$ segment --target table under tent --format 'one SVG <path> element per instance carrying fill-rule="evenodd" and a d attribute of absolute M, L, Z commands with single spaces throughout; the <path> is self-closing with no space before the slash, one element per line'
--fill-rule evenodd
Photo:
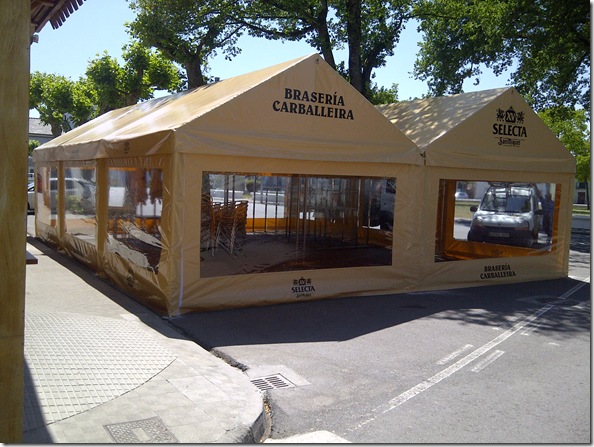
<path fill-rule="evenodd" d="M 453 161 L 449 165 L 391 122 L 330 67 L 319 55 L 312 55 L 181 93 L 111 111 L 37 148 L 34 152 L 36 175 L 36 236 L 79 260 L 146 305 L 171 316 L 187 312 L 348 296 L 366 296 L 429 289 L 558 277 L 566 273 L 567 223 L 571 163 L 546 171 L 561 158 L 534 165 L 528 159 L 539 154 L 528 150 L 521 168 L 539 167 L 532 176 L 503 168 L 489 147 L 484 149 L 486 162 L 476 162 L 477 172 L 467 164 L 459 168 L 460 156 L 455 149 L 440 156 Z M 436 241 L 448 237 L 448 230 L 440 231 L 443 213 L 450 213 L 451 180 L 523 180 L 555 185 L 557 197 L 554 241 L 537 256 L 481 255 L 476 260 Z M 479 270 L 507 263 L 516 276 L 495 276 L 481 282 Z M 529 134 L 545 131 L 543 123 L 532 125 L 532 113 L 521 107 Z M 492 128 L 496 109 L 483 117 Z M 544 263 L 550 271 L 531 273 Z M 481 159 L 481 147 L 472 156 Z M 510 104 L 497 106 L 506 111 Z"/>

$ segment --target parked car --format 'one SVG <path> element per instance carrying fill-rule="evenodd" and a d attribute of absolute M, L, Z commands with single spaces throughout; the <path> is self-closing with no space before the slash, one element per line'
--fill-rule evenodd
<path fill-rule="evenodd" d="M 72 178 L 68 177 L 64 179 L 65 185 L 66 208 L 71 211 L 79 213 L 88 212 L 93 212 L 95 208 L 96 194 L 96 184 L 89 180 L 81 178 Z M 58 178 L 50 178 L 50 206 L 53 212 L 57 204 L 58 192 Z M 31 202 L 33 194 L 30 187 L 29 197 Z"/>
<path fill-rule="evenodd" d="M 478 208 L 473 205 L 470 209 L 474 214 L 468 236 L 468 241 L 486 242 L 510 245 L 516 245 L 530 247 L 537 241 L 542 219 L 543 211 L 539 207 L 539 203 L 535 187 L 527 183 L 492 183 L 482 200 Z"/>
<path fill-rule="evenodd" d="M 455 199 L 458 200 L 462 200 L 467 199 L 469 198 L 467 193 L 464 191 L 457 191 L 455 194 Z"/>
<path fill-rule="evenodd" d="M 27 207 L 28 211 L 34 211 L 35 209 L 35 186 L 33 182 L 32 182 L 28 184 L 28 202 Z"/>

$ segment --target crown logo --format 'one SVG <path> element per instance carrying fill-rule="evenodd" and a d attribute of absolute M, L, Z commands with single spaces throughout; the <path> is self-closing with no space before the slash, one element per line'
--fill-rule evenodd
<path fill-rule="evenodd" d="M 309 285 L 312 283 L 311 279 L 306 279 L 302 276 L 301 278 L 293 280 L 293 285 L 296 286 L 302 286 Z"/>
<path fill-rule="evenodd" d="M 514 124 L 524 124 L 524 112 L 516 112 L 511 105 L 507 110 L 505 110 L 498 108 L 497 111 L 497 121 L 509 123 Z"/>
<path fill-rule="evenodd" d="M 514 109 L 510 105 L 510 107 L 505 113 L 505 121 L 509 123 L 516 123 L 517 119 L 517 115 Z"/>

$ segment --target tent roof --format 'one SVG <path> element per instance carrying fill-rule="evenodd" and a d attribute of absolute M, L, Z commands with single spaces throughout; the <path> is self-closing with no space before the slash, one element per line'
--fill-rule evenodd
<path fill-rule="evenodd" d="M 423 163 L 416 145 L 391 123 L 318 55 L 314 54 L 188 91 L 152 100 L 109 112 L 35 149 L 36 160 L 88 159 L 174 152 L 220 155 L 324 160 L 329 161 Z"/>
<path fill-rule="evenodd" d="M 575 172 L 575 159 L 513 87 L 488 90 L 384 105 L 376 107 L 414 142 L 424 154 L 427 165 L 434 166 L 527 171 L 560 172 Z"/>
<path fill-rule="evenodd" d="M 440 137 L 458 126 L 507 90 L 506 88 L 495 89 L 447 96 L 443 96 L 411 101 L 406 101 L 385 105 L 381 105 L 377 107 L 384 115 L 418 145 L 422 150 Z"/>

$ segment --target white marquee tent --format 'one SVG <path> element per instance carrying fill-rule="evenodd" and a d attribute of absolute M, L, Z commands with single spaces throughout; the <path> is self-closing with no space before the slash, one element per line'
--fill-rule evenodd
<path fill-rule="evenodd" d="M 420 250 L 424 255 L 421 289 L 457 287 L 464 285 L 480 285 L 493 280 L 514 281 L 527 281 L 556 278 L 567 276 L 571 226 L 575 163 L 573 157 L 514 88 L 502 88 L 443 97 L 378 106 L 379 110 L 418 146 L 424 159 L 423 186 L 424 190 L 422 228 L 418 237 L 423 246 Z M 455 234 L 456 223 L 466 220 L 461 205 L 456 203 L 455 194 L 460 188 L 481 183 L 497 184 L 504 182 L 539 185 L 556 199 L 551 246 L 536 242 L 531 247 L 519 247 L 499 241 L 492 243 L 467 242 L 465 233 L 460 237 Z M 443 262 L 443 260 L 455 260 L 460 262 Z"/>
<path fill-rule="evenodd" d="M 172 316 L 191 311 L 347 296 L 381 294 L 560 277 L 567 274 L 569 197 L 574 161 L 514 91 L 485 92 L 437 112 L 438 103 L 418 104 L 411 109 L 392 105 L 377 110 L 317 55 L 312 55 L 189 91 L 110 112 L 35 149 L 37 210 L 36 235 L 86 264 L 144 303 Z M 451 235 L 438 229 L 451 217 L 445 212 L 454 197 L 445 180 L 528 181 L 553 185 L 557 194 L 556 233 L 552 244 L 525 248 L 452 240 L 463 248 L 442 247 Z M 511 107 L 524 118 L 520 147 L 500 147 L 492 134 L 498 109 L 506 111 Z M 515 276 L 479 277 L 486 267 L 507 264 Z M 484 124 L 486 136 L 479 132 L 478 121 Z"/>

